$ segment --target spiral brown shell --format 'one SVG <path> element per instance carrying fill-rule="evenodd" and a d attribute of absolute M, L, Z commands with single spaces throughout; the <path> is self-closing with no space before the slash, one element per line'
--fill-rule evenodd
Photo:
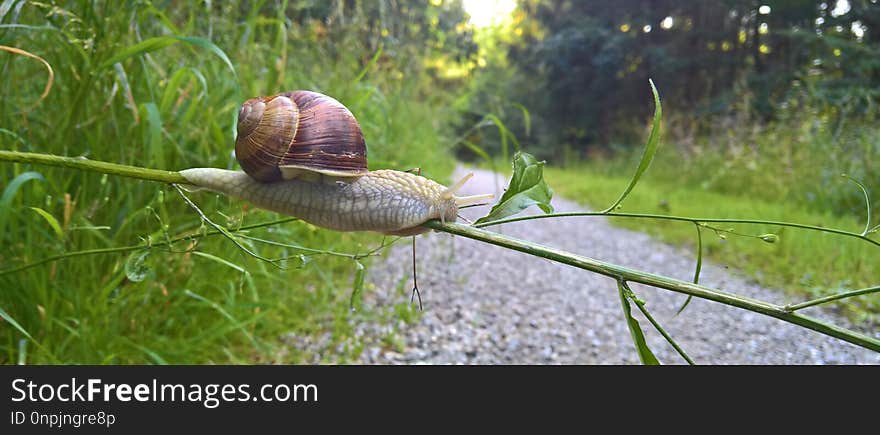
<path fill-rule="evenodd" d="M 236 157 L 245 172 L 258 181 L 270 182 L 297 177 L 305 173 L 315 173 L 340 177 L 357 177 L 367 173 L 366 146 L 362 132 L 355 118 L 347 108 L 335 99 L 319 93 L 307 91 L 293 91 L 271 96 L 250 99 L 243 103 L 238 118 L 238 135 L 235 147 Z"/>

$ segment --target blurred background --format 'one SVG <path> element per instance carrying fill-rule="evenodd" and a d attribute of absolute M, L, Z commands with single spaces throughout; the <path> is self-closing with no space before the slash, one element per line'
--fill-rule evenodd
<path fill-rule="evenodd" d="M 624 206 L 625 211 L 709 217 L 735 217 L 790 221 L 862 232 L 867 214 L 863 193 L 841 173 L 860 179 L 876 197 L 880 174 L 874 162 L 880 157 L 880 4 L 875 0 L 810 1 L 806 0 L 619 0 L 612 2 L 553 0 L 373 0 L 214 2 L 112 2 L 0 0 L 0 45 L 21 49 L 45 59 L 55 72 L 49 93 L 41 99 L 49 75 L 41 61 L 0 50 L 0 149 L 52 153 L 169 170 L 198 166 L 236 168 L 232 152 L 237 106 L 246 98 L 301 88 L 329 94 L 350 107 L 365 131 L 371 168 L 422 169 L 422 174 L 446 183 L 458 161 L 506 172 L 514 150 L 527 151 L 547 161 L 547 179 L 557 194 L 600 209 L 619 195 L 638 161 L 654 109 L 648 79 L 655 81 L 664 104 L 664 141 L 654 165 Z M 285 344 L 285 337 L 322 337 L 334 351 L 323 362 L 349 362 L 364 350 L 352 325 L 364 319 L 388 323 L 386 345 L 396 347 L 398 329 L 420 316 L 405 296 L 395 305 L 361 310 L 352 294 L 377 258 L 353 258 L 341 254 L 365 254 L 383 243 L 377 235 L 333 233 L 295 222 L 253 230 L 243 242 L 267 258 L 285 258 L 283 271 L 246 255 L 222 237 L 178 240 L 181 235 L 204 233 L 205 227 L 173 190 L 162 185 L 60 169 L 0 163 L 0 357 L 2 363 L 291 363 L 314 360 L 305 350 Z M 705 238 L 706 255 L 769 285 L 806 298 L 877 283 L 878 261 L 866 242 L 753 225 L 742 232 L 780 234 L 774 245 L 744 237 Z M 196 199 L 213 220 L 230 228 L 270 221 L 279 217 L 218 196 L 202 195 Z M 695 245 L 693 227 L 621 220 L 617 223 L 686 247 Z M 851 320 L 866 325 L 877 323 L 880 297 L 864 297 L 842 308 Z M 54 256 L 64 258 L 20 270 L 24 266 Z M 175 243 L 144 249 L 140 247 L 172 239 Z M 408 294 L 407 275 L 399 281 Z"/>

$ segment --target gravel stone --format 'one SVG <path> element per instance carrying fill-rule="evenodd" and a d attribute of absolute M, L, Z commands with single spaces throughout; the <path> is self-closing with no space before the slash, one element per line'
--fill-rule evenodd
<path fill-rule="evenodd" d="M 367 343 L 358 363 L 374 364 L 639 364 L 621 309 L 616 283 L 610 278 L 513 251 L 446 234 L 434 233 L 418 237 L 419 284 L 425 311 L 414 323 L 393 328 L 359 319 L 353 320 Z M 681 315 L 674 315 L 687 296 L 635 284 L 631 288 L 647 303 L 647 308 L 698 364 L 880 364 L 880 354 L 773 318 L 695 298 Z M 636 269 L 687 280 L 693 276 L 694 253 L 662 243 L 640 233 L 613 227 L 604 218 L 566 218 L 517 223 L 494 227 L 495 231 Z M 410 300 L 411 266 L 409 243 L 400 243 L 390 250 L 388 259 L 373 262 L 366 279 L 375 286 L 364 294 L 365 308 L 382 309 Z M 783 292 L 766 289 L 722 266 L 704 262 L 701 283 L 741 295 L 778 303 L 791 302 Z M 634 310 L 652 350 L 664 364 L 685 363 L 638 311 Z M 464 195 L 496 192 L 496 186 L 506 186 L 506 180 L 488 171 L 474 170 L 475 177 L 467 183 Z M 847 327 L 847 320 L 825 308 L 809 308 L 804 313 Z M 574 203 L 558 198 L 552 202 L 559 212 L 584 210 Z M 487 213 L 485 207 L 462 210 L 462 215 L 472 220 Z M 388 346 L 386 337 L 397 329 L 398 346 Z M 866 330 L 861 331 L 880 338 L 880 330 Z"/>

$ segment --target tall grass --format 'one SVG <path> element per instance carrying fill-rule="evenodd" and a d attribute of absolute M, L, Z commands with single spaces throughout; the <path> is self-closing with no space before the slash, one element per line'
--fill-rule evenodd
<path fill-rule="evenodd" d="M 348 106 L 363 125 L 371 167 L 422 168 L 424 174 L 444 181 L 453 167 L 443 143 L 450 139 L 444 132 L 451 116 L 444 91 L 434 88 L 419 59 L 382 52 L 350 30 L 367 18 L 342 8 L 334 20 L 291 20 L 288 15 L 306 13 L 285 2 L 257 2 L 249 8 L 236 2 L 170 3 L 61 2 L 56 4 L 10 1 L 0 17 L 0 45 L 17 47 L 42 57 L 55 69 L 55 82 L 46 99 L 34 106 L 45 84 L 46 68 L 31 58 L 0 53 L 0 148 L 70 155 L 156 168 L 175 169 L 198 166 L 237 167 L 231 153 L 237 105 L 245 98 L 293 89 L 310 89 L 328 93 Z M 331 336 L 323 360 L 346 361 L 361 351 L 350 325 L 358 316 L 389 316 L 387 312 L 350 312 L 348 298 L 357 264 L 351 259 L 242 239 L 249 248 L 268 258 L 289 257 L 282 270 L 248 256 L 223 237 L 214 236 L 145 251 L 76 256 L 14 273 L 0 274 L 0 308 L 34 339 L 30 340 L 8 322 L 0 323 L 0 363 L 210 363 L 293 362 L 315 359 L 314 350 L 292 348 L 283 337 Z M 170 189 L 160 185 L 73 171 L 18 165 L 0 165 L 0 219 L 5 219 L 5 230 L 0 235 L 0 270 L 70 252 L 149 243 L 204 229 L 197 215 Z M 327 232 L 303 223 L 294 222 L 247 232 L 251 236 L 338 252 L 363 253 L 382 242 L 377 235 Z M 232 228 L 274 219 L 278 216 L 217 195 L 192 195 L 212 220 Z M 408 299 L 401 297 L 401 305 L 387 310 L 409 311 Z"/>

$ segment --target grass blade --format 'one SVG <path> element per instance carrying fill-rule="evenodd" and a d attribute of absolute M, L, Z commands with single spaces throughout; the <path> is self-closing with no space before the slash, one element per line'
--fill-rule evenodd
<path fill-rule="evenodd" d="M 48 78 L 44 90 L 36 102 L 32 105 L 24 110 L 26 112 L 40 104 L 48 95 L 52 87 L 54 80 L 54 72 L 52 67 L 46 60 L 41 57 L 24 50 L 8 46 L 0 45 L 0 50 L 32 58 L 42 63 L 48 71 Z"/>
<path fill-rule="evenodd" d="M 31 207 L 29 208 L 38 214 L 45 219 L 50 226 L 54 231 L 59 239 L 63 239 L 63 232 L 61 227 L 59 223 L 56 218 L 46 211 L 40 208 L 36 207 Z"/>
<path fill-rule="evenodd" d="M 624 200 L 636 185 L 641 177 L 648 169 L 659 147 L 662 113 L 662 108 L 658 92 L 652 80 L 649 80 L 653 95 L 655 104 L 655 109 L 652 128 L 650 135 L 645 147 L 644 152 L 635 173 L 631 179 L 628 186 L 615 203 L 602 212 L 605 213 L 615 210 Z"/>
<path fill-rule="evenodd" d="M 482 148 L 470 141 L 464 140 L 460 143 L 467 148 L 472 152 L 490 164 L 492 161 L 490 155 Z"/>
<path fill-rule="evenodd" d="M 223 265 L 234 269 L 244 274 L 249 274 L 243 267 L 233 263 L 227 260 L 202 251 L 193 251 L 193 254 L 216 262 Z"/>
<path fill-rule="evenodd" d="M 515 135 L 509 130 L 501 119 L 494 114 L 490 113 L 484 116 L 490 122 L 495 125 L 498 130 L 499 135 L 501 139 L 502 153 L 502 159 L 506 162 L 508 159 L 508 139 L 512 142 L 516 151 L 520 151 L 520 145 Z"/>
<path fill-rule="evenodd" d="M 244 328 L 245 323 L 239 321 L 222 307 L 221 305 L 207 298 L 189 290 L 185 290 L 183 294 L 206 304 L 215 310 L 232 323 L 236 329 L 238 329 L 251 341 L 254 346 L 259 346 L 259 344 L 250 332 Z"/>
<path fill-rule="evenodd" d="M 132 57 L 162 49 L 178 42 L 184 42 L 207 50 L 219 57 L 226 65 L 235 77 L 237 77 L 235 69 L 231 61 L 224 51 L 208 39 L 198 37 L 182 36 L 161 36 L 147 39 L 136 44 L 125 48 L 115 54 L 101 64 L 100 69 L 103 69 Z"/>
<path fill-rule="evenodd" d="M 11 211 L 11 205 L 14 198 L 23 184 L 31 180 L 36 180 L 43 181 L 45 180 L 41 173 L 29 171 L 16 176 L 7 186 L 0 197 L 0 235 L 5 234 L 6 222 Z"/>
<path fill-rule="evenodd" d="M 531 128 L 531 116 L 529 111 L 524 105 L 517 103 L 513 103 L 514 107 L 518 108 L 521 112 L 523 116 L 524 127 L 525 131 L 525 136 L 528 137 L 530 136 Z"/>
<path fill-rule="evenodd" d="M 702 264 L 702 238 L 701 227 L 699 223 L 695 222 L 695 226 L 697 235 L 697 255 L 693 283 L 698 285 L 701 272 Z M 689 295 L 686 300 L 683 304 L 677 311 L 675 315 L 679 315 L 688 305 L 692 300 L 693 296 Z"/>
<path fill-rule="evenodd" d="M 233 64 L 225 52 L 212 42 L 207 39 L 199 37 L 175 37 L 179 40 L 204 49 L 209 51 L 221 59 L 233 75 L 233 77 L 237 77 L 237 74 Z"/>
<path fill-rule="evenodd" d="M 658 365 L 660 364 L 656 357 L 647 345 L 643 332 L 637 320 L 632 316 L 631 309 L 628 298 L 634 298 L 628 288 L 625 282 L 618 280 L 619 293 L 624 314 L 635 346 L 641 362 L 645 365 Z"/>
<path fill-rule="evenodd" d="M 0 317 L 24 334 L 27 338 L 33 339 L 31 335 L 17 322 L 0 306 Z"/>
<path fill-rule="evenodd" d="M 375 65 L 381 56 L 383 52 L 383 46 L 380 45 L 379 47 L 369 62 L 362 69 L 358 74 L 353 81 L 353 83 L 359 83 L 366 75 Z"/>

